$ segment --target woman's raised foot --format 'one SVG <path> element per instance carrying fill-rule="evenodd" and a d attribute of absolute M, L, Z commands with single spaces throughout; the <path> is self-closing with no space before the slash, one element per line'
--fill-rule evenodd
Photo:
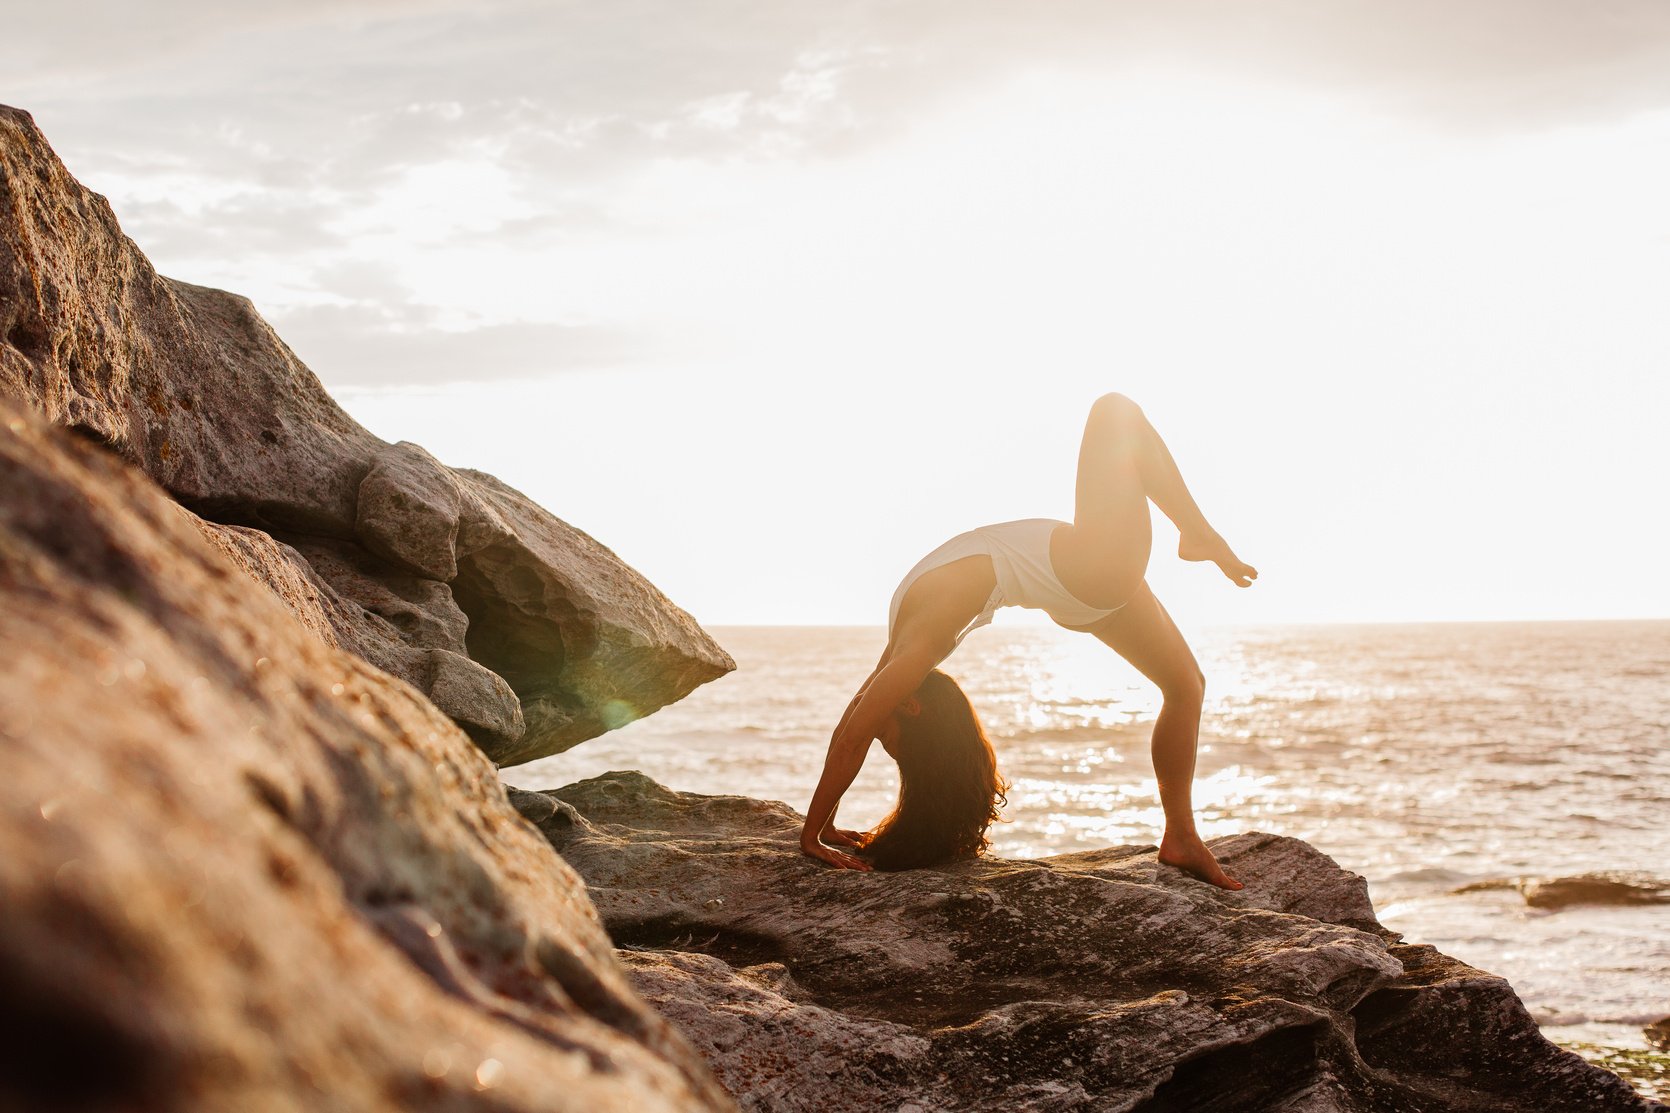
<path fill-rule="evenodd" d="M 1213 530 L 1195 534 L 1184 534 L 1179 538 L 1178 555 L 1182 560 L 1199 562 L 1210 561 L 1215 563 L 1232 582 L 1241 587 L 1248 587 L 1258 576 L 1257 570 L 1237 557 L 1223 538 Z"/>

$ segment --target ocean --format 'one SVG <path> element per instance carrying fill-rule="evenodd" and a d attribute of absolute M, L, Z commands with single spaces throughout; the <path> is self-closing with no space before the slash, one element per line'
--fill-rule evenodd
<path fill-rule="evenodd" d="M 1205 838 L 1255 829 L 1304 839 L 1367 879 L 1383 924 L 1510 981 L 1549 1037 L 1624 1073 L 1645 1091 L 1670 1096 L 1666 1055 L 1649 1051 L 1642 1027 L 1670 1013 L 1670 867 L 1663 860 L 1670 823 L 1670 621 L 1255 627 L 1187 632 L 1208 680 L 1194 801 Z M 992 828 L 993 854 L 1035 857 L 1105 845 L 1157 842 L 1161 818 L 1147 746 L 1158 693 L 1133 669 L 1094 639 L 1047 625 L 1002 621 L 976 632 L 941 666 L 964 686 L 986 725 L 1011 788 L 1005 822 Z M 670 707 L 563 754 L 506 771 L 507 782 L 546 789 L 615 769 L 638 769 L 673 789 L 779 799 L 805 810 L 835 721 L 883 649 L 879 628 L 718 627 L 709 631 L 737 658 L 738 670 Z M 898 786 L 891 762 L 877 745 L 840 809 L 842 826 L 865 827 L 886 814 Z"/>

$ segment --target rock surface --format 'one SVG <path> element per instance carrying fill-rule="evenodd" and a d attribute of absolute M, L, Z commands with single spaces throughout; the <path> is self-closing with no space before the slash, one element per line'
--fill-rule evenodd
<path fill-rule="evenodd" d="M 194 518 L 200 530 L 238 567 L 278 597 L 316 636 L 413 685 L 461 726 L 489 753 L 514 745 L 524 735 L 520 704 L 504 679 L 467 657 L 464 642 L 468 619 L 453 602 L 446 585 L 414 577 L 363 570 L 362 551 L 349 544 L 316 538 L 297 539 L 301 551 L 253 528 L 217 524 Z"/>
<path fill-rule="evenodd" d="M 335 648 L 249 580 L 224 553 L 249 553 L 308 609 L 318 605 L 307 565 L 260 533 L 204 526 L 116 456 L 0 402 L 0 883 L 0 1110 L 285 1110 L 695 1110 L 732 1108 L 692 1050 L 631 992 L 577 876 L 508 804 L 493 765 L 468 738 L 413 689 Z"/>
<path fill-rule="evenodd" d="M 640 993 L 682 1028 L 745 1110 L 817 1110 L 1378 1111 L 1638 1111 L 1653 1108 L 1616 1077 L 1545 1041 L 1507 983 L 1425 947 L 1405 944 L 1377 924 L 1364 881 L 1298 840 L 1253 833 L 1213 842 L 1214 850 L 1248 886 L 1237 894 L 1216 890 L 1157 863 L 1153 847 L 1120 847 L 1030 861 L 983 860 L 892 875 L 831 871 L 798 854 L 799 816 L 780 803 L 672 792 L 635 773 L 614 773 L 546 793 L 511 792 L 512 799 L 583 876 Z"/>
<path fill-rule="evenodd" d="M 557 752 L 664 705 L 734 667 L 734 662 L 681 610 L 604 547 L 487 474 L 447 468 L 414 444 L 386 444 L 353 421 L 242 297 L 161 277 L 122 233 L 107 203 L 72 179 L 26 113 L 0 106 L 0 394 L 106 445 L 141 468 L 188 508 L 212 522 L 261 530 L 292 547 L 263 581 L 292 579 L 292 553 L 300 553 L 318 574 L 309 581 L 337 643 L 414 683 L 467 730 L 499 764 L 510 764 Z M 246 564 L 274 555 L 257 544 L 245 551 Z M 387 603 L 411 621 L 393 619 L 367 597 Z"/>
<path fill-rule="evenodd" d="M 1670 903 L 1670 891 L 1660 879 L 1646 874 L 1611 871 L 1547 879 L 1532 878 L 1522 879 L 1516 885 L 1529 907 L 1558 909 L 1581 904 L 1626 905 Z"/>

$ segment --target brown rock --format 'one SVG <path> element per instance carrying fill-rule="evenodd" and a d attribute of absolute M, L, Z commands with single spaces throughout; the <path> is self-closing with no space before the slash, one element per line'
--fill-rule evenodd
<path fill-rule="evenodd" d="M 1529 907 L 1557 910 L 1578 905 L 1633 905 L 1670 903 L 1670 889 L 1659 878 L 1643 873 L 1624 871 L 1599 871 L 1568 877 L 1542 878 L 1531 877 L 1516 879 L 1516 886 Z"/>
<path fill-rule="evenodd" d="M 305 625 L 222 556 L 224 549 L 258 554 L 257 567 L 304 603 L 313 589 L 302 565 L 275 558 L 264 535 L 211 528 L 212 546 L 188 514 L 120 460 L 0 402 L 0 742 L 5 758 L 0 809 L 0 1108 L 158 1111 L 443 1109 L 675 1111 L 730 1108 L 696 1056 L 627 986 L 577 876 L 508 804 L 489 759 L 411 688 L 328 644 L 327 628 Z"/>
<path fill-rule="evenodd" d="M 367 627 L 355 612 L 327 585 L 297 551 L 256 528 L 215 524 L 181 511 L 227 560 L 255 581 L 266 587 L 308 630 L 325 643 L 352 652 L 389 672 L 399 675 L 402 663 L 399 655 L 390 652 L 399 640 L 392 630 L 372 641 L 362 641 Z"/>
<path fill-rule="evenodd" d="M 557 752 L 664 705 L 734 667 L 734 662 L 683 612 L 608 550 L 489 475 L 447 469 L 414 444 L 387 445 L 349 418 L 243 298 L 160 277 L 121 231 L 107 203 L 71 178 L 26 113 L 0 106 L 0 393 L 114 449 L 149 474 L 185 506 L 212 522 L 273 532 L 312 561 L 318 551 L 303 538 L 329 539 L 341 560 L 315 570 L 343 600 L 359 599 L 367 579 L 386 584 L 413 620 L 381 626 L 378 606 L 339 608 L 327 602 L 341 646 L 357 652 L 385 644 L 390 629 L 412 649 L 461 651 L 419 636 L 466 615 L 468 656 L 507 681 L 513 696 L 454 661 L 442 665 L 451 712 L 501 765 Z M 430 653 L 378 657 L 367 658 L 416 683 Z M 270 584 L 292 576 L 280 570 L 258 577 Z M 364 621 L 366 629 L 350 634 L 340 624 Z M 440 589 L 410 590 L 414 578 Z"/>
<path fill-rule="evenodd" d="M 1122 847 L 1030 861 L 985 859 L 897 874 L 834 871 L 798 853 L 801 817 L 780 803 L 672 792 L 635 773 L 613 773 L 548 793 L 510 794 L 582 876 L 640 992 L 685 1032 L 745 1110 L 1087 1110 L 1399 1113 L 1523 1110 L 1639 1113 L 1649 1108 L 1623 1081 L 1546 1042 L 1506 982 L 1423 947 L 1403 944 L 1376 923 L 1363 880 L 1299 840 L 1254 833 L 1213 841 L 1214 851 L 1247 886 L 1236 894 L 1214 889 L 1157 863 L 1154 847 Z"/>
<path fill-rule="evenodd" d="M 662 687 L 686 692 L 735 664 L 686 615 L 593 538 L 549 515 L 520 493 L 489 474 L 460 468 L 456 473 L 466 492 L 466 509 L 460 532 L 460 570 L 451 590 L 472 621 L 468 641 L 471 657 L 506 678 L 521 698 L 528 731 L 520 744 L 496 760 L 507 766 L 567 747 L 554 740 L 590 738 L 653 712 L 661 704 L 647 695 Z M 689 645 L 698 639 L 711 647 L 714 655 L 668 653 L 667 645 Z"/>
<path fill-rule="evenodd" d="M 378 452 L 358 491 L 356 533 L 371 551 L 428 578 L 449 583 L 457 574 L 456 543 L 463 500 L 458 482 L 446 468 L 419 446 L 404 441 Z"/>
<path fill-rule="evenodd" d="M 489 753 L 507 749 L 521 737 L 524 728 L 519 701 L 505 680 L 467 657 L 464 638 L 468 620 L 455 605 L 445 584 L 390 572 L 376 579 L 376 569 L 365 566 L 375 559 L 351 543 L 319 538 L 295 538 L 302 551 L 254 528 L 218 525 L 191 516 L 202 532 L 243 571 L 272 591 L 306 627 L 329 644 L 352 653 L 420 690 Z"/>

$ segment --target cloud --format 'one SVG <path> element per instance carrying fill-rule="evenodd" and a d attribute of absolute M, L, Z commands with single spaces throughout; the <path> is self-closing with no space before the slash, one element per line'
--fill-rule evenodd
<path fill-rule="evenodd" d="M 602 326 L 523 322 L 488 325 L 471 330 L 440 329 L 424 312 L 391 311 L 378 305 L 314 306 L 273 314 L 270 322 L 290 346 L 328 386 L 436 385 L 445 383 L 538 378 L 573 370 L 603 370 L 640 363 L 656 355 L 655 349 L 636 333 Z"/>
<path fill-rule="evenodd" d="M 848 143 L 854 131 L 880 134 L 939 98 L 1025 68 L 1073 66 L 1101 70 L 1158 62 L 1310 84 L 1448 122 L 1530 127 L 1579 112 L 1628 112 L 1670 101 L 1670 8 L 1656 0 L 1609 0 L 1579 6 L 1559 0 L 1393 0 L 1344 5 L 1327 0 L 1186 0 L 1165 4 L 1084 0 L 1030 6 L 991 0 L 783 4 L 765 0 L 618 0 L 612 3 L 328 3 L 232 8 L 191 0 L 162 0 L 144 5 L 68 3 L 36 6 L 9 24 L 4 59 L 12 89 L 28 93 L 29 107 L 104 116 L 98 134 L 114 142 L 127 132 L 148 150 L 224 139 L 217 122 L 231 120 L 280 159 L 307 158 L 336 174 L 367 173 L 486 135 L 528 147 L 587 168 L 656 151 L 719 153 L 765 142 Z"/>
<path fill-rule="evenodd" d="M 32 111 L 78 178 L 110 195 L 124 226 L 167 274 L 234 286 L 269 307 L 286 332 L 342 381 L 389 381 L 403 369 L 425 383 L 458 374 L 519 376 L 562 367 L 615 365 L 647 349 L 659 326 L 584 309 L 584 320 L 529 321 L 527 305 L 490 320 L 480 306 L 453 320 L 434 308 L 453 287 L 415 285 L 430 256 L 520 272 L 570 267 L 561 289 L 583 289 L 602 242 L 638 244 L 655 213 L 632 190 L 658 167 L 834 163 L 890 143 L 952 103 L 1037 71 L 1111 75 L 1145 67 L 1296 87 L 1453 133 L 1501 134 L 1622 116 L 1670 104 L 1670 6 L 1659 0 L 1388 0 L 1344 5 L 1333 0 L 1071 0 L 1035 5 L 1002 0 L 829 0 L 820 4 L 751 0 L 306 0 L 262 7 L 193 0 L 67 2 L 9 12 L 0 57 L 4 99 Z M 370 307 L 371 289 L 408 292 L 415 318 Z"/>

